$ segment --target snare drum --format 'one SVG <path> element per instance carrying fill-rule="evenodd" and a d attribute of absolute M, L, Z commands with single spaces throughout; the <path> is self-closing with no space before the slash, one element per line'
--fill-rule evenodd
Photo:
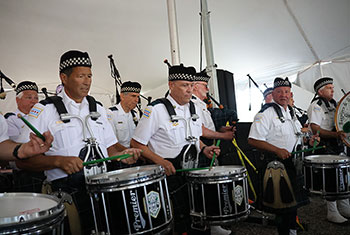
<path fill-rule="evenodd" d="M 158 165 L 143 166 L 123 169 L 109 172 L 89 177 L 87 181 L 87 187 L 89 192 L 94 213 L 95 223 L 95 232 L 98 233 L 104 232 L 110 234 L 168 234 L 172 228 L 172 214 L 166 179 L 164 169 Z"/>
<path fill-rule="evenodd" d="M 57 235 L 59 234 L 64 235 L 64 225 L 65 209 L 63 204 L 57 197 L 45 194 L 27 193 L 4 193 L 0 195 L 0 234 L 53 234 Z"/>
<path fill-rule="evenodd" d="M 305 187 L 307 189 L 312 193 L 320 194 L 324 197 L 328 199 L 337 199 L 346 198 L 350 197 L 350 188 L 349 184 L 350 176 L 350 158 L 345 156 L 331 155 L 315 155 L 311 156 L 307 156 L 304 161 Z"/>
<path fill-rule="evenodd" d="M 187 175 L 189 183 L 190 205 L 190 213 L 193 225 L 199 225 L 203 226 L 208 225 L 220 225 L 232 222 L 247 217 L 249 213 L 247 176 L 246 169 L 241 166 L 218 166 L 211 169 L 191 171 Z"/>

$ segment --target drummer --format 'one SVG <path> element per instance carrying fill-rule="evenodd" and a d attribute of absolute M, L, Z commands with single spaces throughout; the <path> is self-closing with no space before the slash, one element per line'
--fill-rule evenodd
<path fill-rule="evenodd" d="M 37 156 L 25 161 L 16 161 L 18 168 L 40 171 L 44 171 L 47 177 L 47 181 L 51 184 L 52 191 L 64 191 L 71 195 L 79 213 L 82 231 L 83 234 L 90 234 L 94 224 L 92 211 L 89 198 L 84 184 L 85 180 L 83 172 L 83 161 L 78 157 L 81 150 L 85 147 L 85 143 L 83 139 L 83 127 L 78 118 L 71 118 L 69 121 L 61 120 L 59 113 L 73 115 L 77 116 L 89 123 L 93 134 L 99 144 L 101 151 L 105 157 L 129 153 L 135 157 L 126 159 L 126 162 L 134 163 L 139 156 L 141 150 L 137 149 L 128 149 L 121 151 L 123 148 L 117 145 L 117 140 L 107 119 L 105 109 L 88 94 L 89 93 L 92 80 L 91 61 L 88 53 L 75 50 L 71 50 L 63 54 L 60 59 L 59 70 L 60 79 L 64 87 L 62 91 L 54 98 L 48 98 L 35 105 L 31 110 L 28 116 L 28 121 L 41 132 L 49 130 L 53 133 L 54 141 L 51 148 L 43 155 Z M 101 115 L 97 119 L 85 118 L 90 114 L 96 111 Z M 22 134 L 23 140 L 28 139 L 29 133 L 29 129 L 25 129 L 28 130 Z"/>
<path fill-rule="evenodd" d="M 24 144 L 19 144 L 14 142 L 9 139 L 8 132 L 8 126 L 4 117 L 0 111 L 0 160 L 5 161 L 21 160 L 30 157 L 46 152 L 50 147 L 53 140 L 53 137 L 49 131 L 48 131 L 43 134 L 45 138 L 45 142 L 41 139 L 32 133 L 30 135 L 30 141 Z"/>
<path fill-rule="evenodd" d="M 181 64 L 169 68 L 168 83 L 170 94 L 167 98 L 155 100 L 150 105 L 145 108 L 143 115 L 136 129 L 131 142 L 131 146 L 142 149 L 143 151 L 142 155 L 151 162 L 163 166 L 167 175 L 167 181 L 174 209 L 175 232 L 179 234 L 190 231 L 190 226 L 189 209 L 187 187 L 185 179 L 179 175 L 176 175 L 176 169 L 180 169 L 182 164 L 191 164 L 194 162 L 183 160 L 197 155 L 201 150 L 208 158 L 212 158 L 214 153 L 219 154 L 220 150 L 217 146 L 205 146 L 199 139 L 202 133 L 202 120 L 196 119 L 193 110 L 194 104 L 190 101 L 193 90 L 193 79 L 196 73 L 194 67 L 186 67 Z M 177 121 L 172 121 L 170 117 L 170 112 L 174 112 L 175 116 L 181 118 Z M 189 137 L 193 137 L 198 140 L 193 144 L 185 139 Z M 192 156 L 183 155 L 188 146 L 191 149 L 187 152 Z M 191 127 L 187 133 L 186 129 L 186 125 Z M 191 136 L 186 136 L 189 132 Z M 184 122 L 190 122 L 188 125 Z"/>
<path fill-rule="evenodd" d="M 344 148 L 342 141 L 345 137 L 345 133 L 342 131 L 336 131 L 335 126 L 335 113 L 337 105 L 336 101 L 333 99 L 334 91 L 333 79 L 329 77 L 322 77 L 314 83 L 315 96 L 312 101 L 307 111 L 310 127 L 313 133 L 319 132 L 322 142 L 321 144 L 326 145 L 326 149 L 317 151 L 320 154 L 338 154 L 342 152 Z M 343 223 L 348 220 L 344 217 L 350 218 L 350 210 L 349 199 L 342 199 L 344 200 L 331 201 L 327 201 L 327 220 L 334 223 Z"/>
<path fill-rule="evenodd" d="M 24 122 L 17 116 L 19 114 L 26 119 L 31 109 L 38 101 L 38 87 L 36 83 L 31 81 L 21 81 L 17 86 L 15 90 L 16 92 L 16 97 L 17 109 L 13 112 L 6 113 L 4 116 L 6 119 L 8 126 L 8 134 L 10 139 L 16 142 L 19 137 L 25 126 Z M 14 191 L 21 192 L 33 192 L 40 193 L 43 180 L 45 179 L 44 172 L 34 172 L 22 170 L 18 170 L 13 161 L 9 164 L 14 168 L 13 175 L 14 187 Z"/>
<path fill-rule="evenodd" d="M 297 185 L 297 179 L 296 169 L 292 161 L 291 153 L 298 142 L 298 136 L 295 130 L 301 131 L 301 126 L 298 120 L 290 114 L 288 106 L 291 92 L 291 84 L 288 79 L 289 78 L 283 79 L 279 77 L 274 80 L 274 86 L 272 94 L 273 98 L 273 102 L 265 104 L 259 113 L 255 117 L 251 127 L 248 139 L 248 143 L 254 147 L 262 151 L 266 160 L 269 161 L 277 160 L 283 163 L 290 178 L 290 182 L 293 187 L 292 195 L 285 195 L 289 197 L 292 196 L 296 201 L 296 205 L 292 206 L 286 205 L 284 209 L 276 209 L 273 208 L 269 211 L 276 214 L 276 218 L 278 231 L 279 234 L 296 234 L 296 222 L 297 208 L 308 203 L 308 198 Z M 281 195 L 284 192 L 279 191 Z"/>

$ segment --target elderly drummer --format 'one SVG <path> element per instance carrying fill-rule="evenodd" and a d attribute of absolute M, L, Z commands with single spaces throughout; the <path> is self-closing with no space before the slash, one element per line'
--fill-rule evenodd
<path fill-rule="evenodd" d="M 126 149 L 117 144 L 117 140 L 107 119 L 105 109 L 88 94 L 89 93 L 92 80 L 91 61 L 87 52 L 72 50 L 65 53 L 61 56 L 59 67 L 59 76 L 64 87 L 61 93 L 54 97 L 50 97 L 34 106 L 29 113 L 28 121 L 41 132 L 49 130 L 53 133 L 54 141 L 51 148 L 43 155 L 34 157 L 27 161 L 16 162 L 18 167 L 38 171 L 45 171 L 47 178 L 51 185 L 53 191 L 64 191 L 71 194 L 80 216 L 81 226 L 83 234 L 90 234 L 94 224 L 92 211 L 89 198 L 84 184 L 85 180 L 83 170 L 83 159 L 80 158 L 83 151 L 86 146 L 83 136 L 89 138 L 94 137 L 99 145 L 100 151 L 104 157 L 125 154 L 133 154 L 134 158 L 125 159 L 132 164 L 139 157 L 141 150 L 137 149 Z M 28 138 L 29 134 L 28 128 L 27 133 L 23 133 L 23 139 Z M 62 119 L 68 115 L 77 118 Z M 86 127 L 90 127 L 88 132 L 84 131 Z M 95 115 L 97 111 L 101 115 Z"/>
<path fill-rule="evenodd" d="M 23 144 L 16 143 L 10 140 L 8 134 L 8 126 L 2 114 L 0 112 L 0 160 L 7 161 L 20 160 L 40 154 L 45 152 L 49 149 L 52 142 L 53 138 L 49 131 L 43 134 L 45 138 L 45 142 L 41 139 L 32 133 L 30 135 L 30 142 Z"/>
<path fill-rule="evenodd" d="M 345 137 L 345 133 L 342 131 L 336 131 L 335 126 L 335 113 L 337 105 L 336 101 L 333 99 L 334 91 L 333 79 L 329 77 L 322 77 L 314 83 L 315 96 L 312 101 L 307 111 L 310 127 L 313 133 L 319 132 L 319 134 L 322 140 L 322 144 L 326 144 L 326 149 L 317 151 L 320 154 L 338 154 L 342 152 L 344 148 L 342 142 Z M 349 199 L 342 199 L 344 200 L 331 201 L 327 200 L 327 220 L 334 223 L 343 223 L 348 220 L 344 217 L 350 218 L 350 210 Z"/>
<path fill-rule="evenodd" d="M 208 158 L 212 158 L 214 153 L 219 154 L 219 148 L 214 146 L 205 146 L 199 139 L 202 133 L 202 122 L 195 113 L 194 105 L 190 100 L 192 96 L 193 86 L 193 78 L 196 74 L 194 67 L 186 67 L 182 65 L 169 67 L 169 84 L 170 95 L 166 98 L 156 100 L 146 107 L 131 141 L 131 146 L 142 149 L 143 151 L 142 155 L 150 161 L 156 164 L 163 166 L 168 176 L 173 175 L 167 179 L 169 190 L 174 206 L 175 228 L 175 232 L 180 233 L 186 232 L 190 230 L 190 224 L 187 188 L 185 179 L 178 175 L 175 176 L 177 169 L 187 166 L 196 167 L 194 163 L 199 152 L 202 151 Z"/>

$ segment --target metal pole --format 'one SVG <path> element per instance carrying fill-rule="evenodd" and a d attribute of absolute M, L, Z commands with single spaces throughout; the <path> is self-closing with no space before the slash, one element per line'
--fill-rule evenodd
<path fill-rule="evenodd" d="M 171 56 L 172 65 L 179 65 L 180 63 L 180 57 L 179 44 L 178 35 L 177 22 L 176 11 L 175 0 L 167 0 L 168 19 L 169 29 Z"/>
<path fill-rule="evenodd" d="M 210 90 L 211 90 L 215 99 L 220 102 L 218 86 L 217 79 L 216 67 L 214 61 L 214 56 L 212 42 L 210 23 L 209 15 L 210 13 L 208 10 L 207 0 L 201 0 L 201 16 L 203 28 L 203 34 L 205 47 L 207 64 L 206 71 L 211 75 L 211 79 L 209 81 Z"/>

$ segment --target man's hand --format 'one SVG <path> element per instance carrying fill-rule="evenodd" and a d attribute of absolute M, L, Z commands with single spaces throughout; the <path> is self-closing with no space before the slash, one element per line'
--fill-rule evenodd
<path fill-rule="evenodd" d="M 286 149 L 279 148 L 275 153 L 279 158 L 283 160 L 289 158 L 291 156 L 291 152 L 290 154 Z"/>
<path fill-rule="evenodd" d="M 51 145 L 53 141 L 53 137 L 49 131 L 48 131 L 43 134 L 45 138 L 45 142 L 34 134 L 35 133 L 30 133 L 30 141 L 26 143 L 21 145 L 21 146 L 18 150 L 18 157 L 23 159 L 47 152 L 51 146 Z"/>
<path fill-rule="evenodd" d="M 203 149 L 203 153 L 207 158 L 212 159 L 214 154 L 215 151 L 216 157 L 219 156 L 220 152 L 220 148 L 217 146 L 211 145 L 213 146 L 207 146 Z"/>
<path fill-rule="evenodd" d="M 313 146 L 315 141 L 317 141 L 317 145 L 316 146 L 320 143 L 320 139 L 319 134 L 315 134 L 317 135 L 314 135 L 310 138 L 309 143 L 310 146 Z"/>
<path fill-rule="evenodd" d="M 229 140 L 233 140 L 231 139 L 235 138 L 236 127 L 230 126 L 224 126 L 226 127 L 221 127 L 219 132 L 221 133 L 220 135 L 220 139 Z"/>
<path fill-rule="evenodd" d="M 167 176 L 171 175 L 176 174 L 176 170 L 172 163 L 169 161 L 162 158 L 158 161 L 154 163 L 161 165 L 165 170 L 165 172 Z"/>
<path fill-rule="evenodd" d="M 55 164 L 55 165 L 66 173 L 70 175 L 71 174 L 76 173 L 82 170 L 83 168 L 83 161 L 78 157 L 69 157 L 59 156 L 61 157 L 57 157 Z"/>
<path fill-rule="evenodd" d="M 142 150 L 141 149 L 133 148 L 128 148 L 130 149 L 126 149 L 121 152 L 121 154 L 129 154 L 134 156 L 121 160 L 121 161 L 126 164 L 132 164 L 136 163 L 136 162 L 141 155 Z"/>
<path fill-rule="evenodd" d="M 341 140 L 341 141 L 345 141 L 344 140 L 346 137 L 346 135 L 344 131 L 337 131 L 336 135 L 337 133 L 337 138 Z"/>

